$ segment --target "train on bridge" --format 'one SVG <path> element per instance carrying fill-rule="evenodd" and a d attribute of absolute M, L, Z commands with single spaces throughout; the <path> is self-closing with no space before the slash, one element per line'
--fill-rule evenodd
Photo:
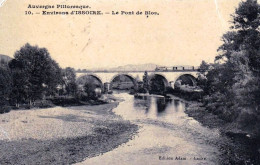
<path fill-rule="evenodd" d="M 174 66 L 172 67 L 156 67 L 155 71 L 198 71 L 199 69 L 199 67 L 191 66 Z"/>

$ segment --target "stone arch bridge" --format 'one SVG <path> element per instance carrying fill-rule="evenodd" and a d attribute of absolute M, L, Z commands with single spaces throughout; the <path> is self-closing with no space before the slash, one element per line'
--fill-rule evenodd
<path fill-rule="evenodd" d="M 124 71 L 108 71 L 110 72 L 102 71 L 95 71 L 91 72 L 77 72 L 76 74 L 76 78 L 78 79 L 84 76 L 89 76 L 94 78 L 99 81 L 102 85 L 103 87 L 106 86 L 106 89 L 110 90 L 110 85 L 115 78 L 120 75 L 123 75 L 131 79 L 134 84 L 137 83 L 137 79 L 138 77 L 141 81 L 142 80 L 144 75 L 144 71 L 128 71 L 130 72 Z M 159 77 L 164 81 L 165 86 L 169 86 L 173 88 L 176 81 L 181 77 L 183 77 L 190 80 L 193 84 L 194 87 L 196 84 L 196 80 L 198 71 L 197 70 L 193 70 L 189 71 L 184 70 L 182 71 L 147 71 L 149 79 Z"/>

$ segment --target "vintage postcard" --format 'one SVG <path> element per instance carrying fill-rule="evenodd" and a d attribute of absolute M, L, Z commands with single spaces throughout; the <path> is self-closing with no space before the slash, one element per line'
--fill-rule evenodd
<path fill-rule="evenodd" d="M 256 0 L 0 0 L 0 164 L 21 164 L 25 165 L 44 164 L 121 165 L 232 165 L 260 165 L 260 3 Z"/>

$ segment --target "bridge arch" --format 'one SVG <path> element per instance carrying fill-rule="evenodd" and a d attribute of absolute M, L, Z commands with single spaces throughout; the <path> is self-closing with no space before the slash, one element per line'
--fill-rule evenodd
<path fill-rule="evenodd" d="M 150 81 L 155 78 L 161 78 L 162 79 L 165 86 L 168 86 L 168 80 L 165 75 L 164 75 L 160 73 L 155 73 L 150 75 L 149 76 L 149 81 Z"/>
<path fill-rule="evenodd" d="M 197 82 L 195 77 L 193 75 L 189 74 L 181 74 L 183 75 L 178 76 L 174 82 L 173 87 L 174 85 L 174 89 L 177 85 L 183 85 L 196 86 Z"/>
<path fill-rule="evenodd" d="M 100 85 L 101 89 L 103 89 L 103 84 L 102 80 L 98 75 L 94 74 L 83 74 L 85 75 L 81 75 L 81 76 L 77 78 L 76 83 L 79 85 L 84 85 L 88 80 L 88 78 L 93 78 L 95 82 L 99 83 L 97 84 Z"/>
<path fill-rule="evenodd" d="M 167 78 L 163 74 L 155 73 L 153 75 L 152 73 L 149 77 L 150 90 L 151 92 L 157 94 L 158 92 L 158 94 L 164 91 L 165 91 L 166 87 L 170 86 L 169 85 Z"/>
<path fill-rule="evenodd" d="M 111 78 L 110 83 L 111 88 L 113 84 L 113 82 L 116 78 L 120 76 L 124 76 L 130 79 L 133 84 L 134 87 L 136 87 L 137 83 L 136 78 L 135 80 L 134 76 L 131 75 L 126 73 L 120 73 L 116 74 Z"/>

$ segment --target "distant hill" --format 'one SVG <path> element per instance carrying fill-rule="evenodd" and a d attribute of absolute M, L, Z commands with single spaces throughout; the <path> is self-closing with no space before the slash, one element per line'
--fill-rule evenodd
<path fill-rule="evenodd" d="M 133 65 L 132 64 L 121 66 L 110 68 L 94 68 L 88 69 L 86 70 L 97 71 L 150 71 L 155 70 L 155 69 L 157 65 L 155 64 L 147 63 L 149 64 L 145 64 Z"/>
<path fill-rule="evenodd" d="M 108 69 L 106 70 L 121 71 L 151 71 L 155 70 L 155 69 L 157 65 L 155 64 L 150 63 L 146 64 L 132 65 L 131 64 L 123 66 L 121 66 L 113 68 Z"/>
<path fill-rule="evenodd" d="M 148 64 L 143 64 L 133 65 L 131 64 L 117 67 L 111 68 L 96 68 L 88 69 L 85 71 L 153 71 L 157 68 L 155 67 L 162 67 L 161 65 L 157 65 L 152 63 L 146 63 Z M 185 65 L 174 65 L 172 66 L 179 67 L 189 67 L 191 66 Z M 165 67 L 167 67 L 166 65 Z"/>
<path fill-rule="evenodd" d="M 0 54 L 0 66 L 2 67 L 7 66 L 8 63 L 11 59 L 12 61 L 12 58 L 6 55 L 4 55 Z"/>

